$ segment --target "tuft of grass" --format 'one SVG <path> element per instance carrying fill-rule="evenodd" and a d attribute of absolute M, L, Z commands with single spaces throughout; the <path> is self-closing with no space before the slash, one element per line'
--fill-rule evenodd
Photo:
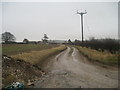
<path fill-rule="evenodd" d="M 75 46 L 78 50 L 90 60 L 92 61 L 96 61 L 104 64 L 110 65 L 114 65 L 118 64 L 118 54 L 113 54 L 109 52 L 102 52 L 89 48 L 79 46 Z"/>
<path fill-rule="evenodd" d="M 48 49 L 37 51 L 33 51 L 26 53 L 26 52 L 21 54 L 11 55 L 12 58 L 17 59 L 21 59 L 32 64 L 38 64 L 39 62 L 39 64 L 43 62 L 44 60 L 53 55 L 66 49 L 66 46 L 64 45 L 60 45 L 59 47 L 55 47 L 55 48 Z"/>

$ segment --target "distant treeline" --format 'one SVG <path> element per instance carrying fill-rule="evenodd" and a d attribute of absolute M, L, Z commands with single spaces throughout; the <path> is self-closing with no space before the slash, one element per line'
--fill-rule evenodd
<path fill-rule="evenodd" d="M 46 44 L 45 42 L 39 41 L 35 41 L 23 42 L 15 42 L 9 41 L 7 42 L 2 42 L 2 44 Z M 52 42 L 48 42 L 47 44 L 60 44 L 58 43 Z"/>
<path fill-rule="evenodd" d="M 120 50 L 120 44 L 118 40 L 114 39 L 93 39 L 91 40 L 82 42 L 78 40 L 74 40 L 76 41 L 70 43 L 69 41 L 69 44 L 78 45 L 82 46 L 83 47 L 87 47 L 101 51 L 107 50 L 108 51 L 112 53 L 117 53 L 115 52 L 120 51 L 119 48 Z M 91 51 L 91 53 L 92 53 L 92 52 Z"/>
<path fill-rule="evenodd" d="M 27 44 L 22 42 L 17 42 L 7 41 L 9 42 L 4 43 L 6 42 L 2 42 L 2 44 Z M 35 43 L 34 42 L 34 44 L 35 44 Z"/>

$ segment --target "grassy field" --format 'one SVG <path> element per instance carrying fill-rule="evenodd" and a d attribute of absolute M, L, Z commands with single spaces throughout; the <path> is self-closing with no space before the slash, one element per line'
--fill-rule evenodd
<path fill-rule="evenodd" d="M 30 62 L 32 64 L 36 64 L 43 61 L 45 59 L 46 59 L 51 56 L 65 49 L 67 47 L 64 45 L 60 45 L 44 44 L 3 44 L 2 49 L 2 54 L 7 55 L 15 59 L 21 59 L 27 62 Z"/>
<path fill-rule="evenodd" d="M 110 65 L 114 65 L 118 64 L 118 54 L 110 54 L 112 53 L 105 51 L 107 52 L 102 52 L 88 48 L 84 47 L 83 48 L 79 46 L 75 46 L 78 50 L 90 60 L 92 61 L 96 61 L 104 64 Z"/>
<path fill-rule="evenodd" d="M 47 49 L 59 46 L 59 45 L 43 44 L 3 44 L 2 47 L 2 54 L 8 55 L 21 54 L 19 53 L 34 51 L 32 50 L 37 51 Z"/>
<path fill-rule="evenodd" d="M 40 64 L 46 59 L 51 56 L 56 54 L 64 50 L 65 48 L 66 50 L 66 46 L 64 45 L 60 45 L 60 46 L 52 48 L 53 49 L 49 48 L 51 49 L 46 49 L 37 51 L 25 52 L 20 54 L 10 55 L 12 58 L 17 59 L 21 59 L 32 64 L 38 64 L 39 63 Z"/>

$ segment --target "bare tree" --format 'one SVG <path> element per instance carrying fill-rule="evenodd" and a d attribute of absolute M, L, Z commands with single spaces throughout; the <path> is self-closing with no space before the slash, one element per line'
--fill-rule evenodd
<path fill-rule="evenodd" d="M 42 38 L 43 43 L 47 43 L 48 42 L 48 38 L 47 34 L 44 34 L 43 40 Z"/>
<path fill-rule="evenodd" d="M 72 42 L 69 38 L 68 43 L 71 44 L 72 44 Z"/>
<path fill-rule="evenodd" d="M 23 43 L 28 44 L 29 42 L 29 40 L 25 38 L 23 41 Z"/>
<path fill-rule="evenodd" d="M 14 35 L 9 32 L 6 32 L 2 33 L 2 41 L 5 43 L 15 42 L 16 39 Z"/>

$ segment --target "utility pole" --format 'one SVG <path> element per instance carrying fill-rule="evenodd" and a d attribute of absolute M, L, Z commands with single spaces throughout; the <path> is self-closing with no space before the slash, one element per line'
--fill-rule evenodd
<path fill-rule="evenodd" d="M 81 15 L 81 23 L 82 35 L 82 43 L 84 41 L 83 32 L 83 15 L 88 13 L 86 11 L 85 9 L 85 12 L 78 12 L 78 11 L 77 9 L 77 14 Z"/>

